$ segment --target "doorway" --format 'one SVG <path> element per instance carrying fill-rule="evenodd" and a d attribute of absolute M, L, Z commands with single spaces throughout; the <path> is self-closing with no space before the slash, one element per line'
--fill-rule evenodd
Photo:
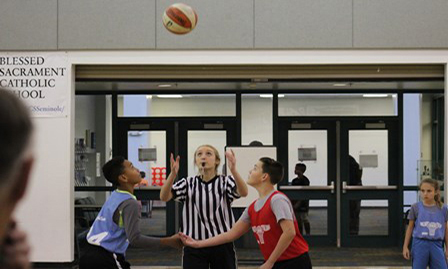
<path fill-rule="evenodd" d="M 279 117 L 279 159 L 285 166 L 287 178 L 279 188 L 293 200 L 309 200 L 309 217 L 311 229 L 310 235 L 304 235 L 312 245 L 329 245 L 345 247 L 366 246 L 393 246 L 398 244 L 400 223 L 402 219 L 399 187 L 399 170 L 400 150 L 399 122 L 397 117 L 317 117 L 311 118 Z M 307 168 L 305 174 L 310 179 L 310 186 L 294 186 L 290 184 L 294 176 L 294 167 L 296 163 L 304 163 Z"/>

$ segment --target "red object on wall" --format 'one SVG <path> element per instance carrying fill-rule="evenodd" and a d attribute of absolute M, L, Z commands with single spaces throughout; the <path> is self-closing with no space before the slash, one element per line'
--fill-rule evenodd
<path fill-rule="evenodd" d="M 166 179 L 166 167 L 152 167 L 152 185 L 155 186 L 162 186 L 164 183 Z"/>

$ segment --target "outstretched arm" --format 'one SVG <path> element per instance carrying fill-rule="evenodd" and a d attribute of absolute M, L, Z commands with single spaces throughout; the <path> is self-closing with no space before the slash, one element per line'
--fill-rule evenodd
<path fill-rule="evenodd" d="M 170 163 L 171 171 L 165 183 L 162 187 L 160 193 L 160 200 L 166 202 L 172 199 L 173 195 L 171 191 L 171 190 L 174 180 L 177 176 L 177 175 L 179 168 L 179 164 L 180 158 L 178 155 L 174 161 L 174 157 L 172 153 L 171 154 L 170 159 Z"/>
<path fill-rule="evenodd" d="M 141 214 L 139 205 L 137 201 L 133 199 L 128 199 L 121 204 L 114 214 L 114 222 L 120 226 L 120 214 L 123 221 L 122 222 L 124 226 L 127 238 L 131 246 L 135 247 L 144 248 L 155 249 L 159 248 L 163 246 L 171 247 L 180 249 L 182 246 L 182 244 L 178 234 L 176 234 L 170 237 L 165 237 L 163 238 L 146 236 L 141 233 L 140 226 Z"/>
<path fill-rule="evenodd" d="M 201 240 L 197 241 L 186 235 L 180 232 L 181 239 L 184 245 L 189 246 L 195 248 L 201 248 L 220 245 L 234 241 L 240 237 L 247 232 L 250 228 L 250 224 L 244 221 L 239 220 L 232 228 L 230 231 L 226 232 L 214 237 L 205 240 Z"/>
<path fill-rule="evenodd" d="M 246 197 L 248 194 L 248 189 L 247 185 L 240 175 L 238 171 L 236 169 L 236 159 L 233 150 L 229 150 L 231 151 L 226 151 L 226 153 L 225 154 L 229 162 L 229 167 L 231 172 L 234 177 L 237 188 L 237 191 L 241 197 Z"/>

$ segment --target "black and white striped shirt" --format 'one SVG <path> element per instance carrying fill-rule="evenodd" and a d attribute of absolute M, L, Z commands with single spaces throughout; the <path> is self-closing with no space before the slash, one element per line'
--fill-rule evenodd
<path fill-rule="evenodd" d="M 219 175 L 208 182 L 204 182 L 199 176 L 183 178 L 174 183 L 172 187 L 173 196 L 176 201 L 183 202 L 182 232 L 196 240 L 201 240 L 209 238 L 230 230 L 234 223 L 234 218 L 231 207 L 232 200 L 240 198 L 234 178 L 230 176 Z"/>

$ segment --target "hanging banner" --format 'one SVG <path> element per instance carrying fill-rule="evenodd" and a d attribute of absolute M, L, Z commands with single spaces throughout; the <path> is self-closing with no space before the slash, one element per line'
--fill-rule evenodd
<path fill-rule="evenodd" d="M 27 104 L 33 117 L 67 117 L 67 101 L 70 93 L 69 82 L 69 69 L 68 58 L 66 53 L 55 52 L 57 53 L 4 53 L 0 54 L 0 87 L 11 91 L 15 94 Z"/>

